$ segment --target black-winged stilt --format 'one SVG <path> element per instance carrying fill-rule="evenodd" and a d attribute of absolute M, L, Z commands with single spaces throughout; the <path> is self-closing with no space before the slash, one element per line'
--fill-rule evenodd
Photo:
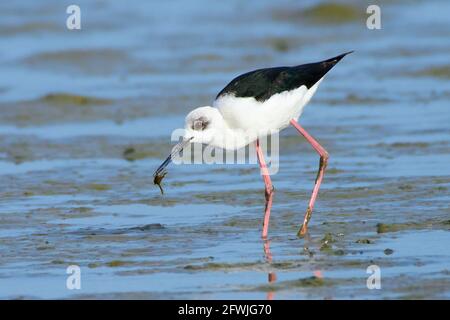
<path fill-rule="evenodd" d="M 154 183 L 159 185 L 166 172 L 165 168 L 171 161 L 174 155 L 181 151 L 188 143 L 200 143 L 226 149 L 237 149 L 245 146 L 250 143 L 255 142 L 257 155 L 265 185 L 265 195 L 266 201 L 262 237 L 267 238 L 271 206 L 274 190 L 259 141 L 261 134 L 282 130 L 291 124 L 312 146 L 320 156 L 319 168 L 308 207 L 298 234 L 304 236 L 323 179 L 329 156 L 326 150 L 297 122 L 304 108 L 314 94 L 326 73 L 351 51 L 323 61 L 290 67 L 279 67 L 260 69 L 243 74 L 232 80 L 217 96 L 212 107 L 208 106 L 197 108 L 188 114 L 185 121 L 185 132 L 184 139 L 176 145 L 169 156 L 154 173 Z"/>

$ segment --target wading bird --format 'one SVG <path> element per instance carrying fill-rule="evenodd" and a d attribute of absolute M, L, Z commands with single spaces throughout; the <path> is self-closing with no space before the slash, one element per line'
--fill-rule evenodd
<path fill-rule="evenodd" d="M 188 114 L 185 121 L 185 134 L 183 140 L 176 145 L 169 156 L 154 173 L 154 183 L 159 185 L 166 173 L 165 168 L 170 163 L 174 156 L 191 143 L 207 144 L 216 147 L 235 150 L 251 143 L 256 143 L 257 156 L 265 185 L 265 195 L 266 201 L 262 232 L 262 237 L 267 239 L 270 214 L 274 189 L 271 180 L 259 141 L 262 134 L 275 131 L 279 131 L 291 125 L 308 141 L 320 156 L 319 168 L 310 200 L 298 234 L 303 236 L 307 231 L 307 227 L 323 179 L 329 156 L 327 152 L 298 122 L 304 108 L 318 88 L 326 73 L 351 51 L 323 61 L 289 67 L 277 67 L 260 69 L 243 74 L 232 80 L 217 96 L 212 107 L 206 106 L 195 109 Z"/>

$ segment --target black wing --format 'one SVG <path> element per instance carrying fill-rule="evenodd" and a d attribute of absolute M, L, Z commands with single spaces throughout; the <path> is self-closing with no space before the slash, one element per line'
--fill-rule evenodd
<path fill-rule="evenodd" d="M 317 82 L 335 65 L 346 55 L 352 52 L 352 51 L 320 62 L 312 63 L 291 67 L 280 67 L 260 69 L 243 74 L 234 79 L 217 95 L 216 99 L 227 94 L 233 94 L 237 97 L 253 97 L 259 101 L 264 101 L 268 99 L 273 95 L 285 91 L 289 91 L 300 87 L 304 85 L 309 89 Z"/>

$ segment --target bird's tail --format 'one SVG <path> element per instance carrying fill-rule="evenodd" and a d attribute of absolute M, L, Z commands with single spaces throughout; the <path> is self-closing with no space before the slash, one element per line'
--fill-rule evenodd
<path fill-rule="evenodd" d="M 348 52 L 344 53 L 329 59 L 313 63 L 305 64 L 294 67 L 295 70 L 299 78 L 301 78 L 301 84 L 305 85 L 309 88 L 316 83 L 323 77 L 345 56 L 353 52 L 352 50 Z"/>
<path fill-rule="evenodd" d="M 335 57 L 322 61 L 322 63 L 327 63 L 334 65 L 339 62 L 342 58 L 349 54 L 353 53 L 355 51 L 353 50 L 339 55 Z"/>

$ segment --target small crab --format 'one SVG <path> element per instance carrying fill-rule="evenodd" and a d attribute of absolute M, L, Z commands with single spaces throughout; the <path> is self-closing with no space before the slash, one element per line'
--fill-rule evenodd
<path fill-rule="evenodd" d="M 167 172 L 168 171 L 164 171 L 166 170 L 154 174 L 154 178 L 153 183 L 159 187 L 162 195 L 164 194 L 163 187 L 162 189 L 161 183 L 165 176 L 166 176 Z"/>

